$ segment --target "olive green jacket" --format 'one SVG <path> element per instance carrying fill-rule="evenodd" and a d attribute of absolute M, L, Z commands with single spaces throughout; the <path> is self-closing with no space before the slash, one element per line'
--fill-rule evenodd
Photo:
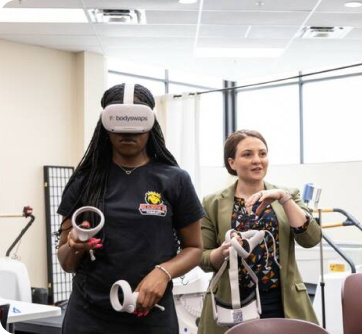
<path fill-rule="evenodd" d="M 295 318 L 318 323 L 317 319 L 311 304 L 306 287 L 298 270 L 295 255 L 295 245 L 294 240 L 303 247 L 310 248 L 314 246 L 320 242 L 322 235 L 320 227 L 312 216 L 300 197 L 299 190 L 278 187 L 264 182 L 266 190 L 280 188 L 286 190 L 292 195 L 293 199 L 305 212 L 310 218 L 310 222 L 306 231 L 300 234 L 293 234 L 286 215 L 283 208 L 278 201 L 274 201 L 271 205 L 276 215 L 279 225 L 279 261 L 282 267 L 280 271 L 280 276 L 282 296 L 284 312 L 286 318 Z M 215 271 L 210 262 L 210 254 L 212 250 L 218 247 L 224 242 L 225 234 L 231 227 L 231 219 L 234 201 L 234 196 L 237 182 L 231 186 L 224 190 L 205 197 L 203 203 L 205 214 L 201 224 L 204 249 L 200 266 L 205 272 Z M 210 293 L 206 293 L 203 308 L 198 330 L 198 334 L 223 334 L 228 328 L 226 327 L 219 327 L 214 320 L 211 303 Z M 227 301 L 231 300 L 229 277 L 226 269 L 214 292 L 221 299 Z"/>

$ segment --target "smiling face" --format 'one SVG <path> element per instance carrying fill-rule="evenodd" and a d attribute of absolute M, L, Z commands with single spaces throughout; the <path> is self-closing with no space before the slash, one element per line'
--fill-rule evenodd
<path fill-rule="evenodd" d="M 266 145 L 259 139 L 254 137 L 247 137 L 243 139 L 237 144 L 235 156 L 234 158 L 229 158 L 228 161 L 231 169 L 235 171 L 240 181 L 247 183 L 257 183 L 262 182 L 267 172 L 268 164 L 268 154 Z"/>

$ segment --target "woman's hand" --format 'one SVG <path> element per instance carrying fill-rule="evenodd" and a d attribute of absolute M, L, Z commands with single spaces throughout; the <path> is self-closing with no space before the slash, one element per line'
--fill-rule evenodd
<path fill-rule="evenodd" d="M 88 239 L 90 240 L 84 241 L 80 241 L 77 237 L 75 232 L 72 228 L 68 234 L 67 241 L 67 243 L 68 247 L 73 249 L 76 253 L 82 251 L 86 252 L 84 251 L 95 250 L 101 248 L 103 245 L 99 242 L 101 242 L 101 239 L 93 238 Z M 91 224 L 87 221 L 85 221 L 78 226 L 82 227 L 84 229 L 89 229 Z"/>
<path fill-rule="evenodd" d="M 161 266 L 167 271 L 165 272 L 161 269 L 156 267 L 140 282 L 135 291 L 139 292 L 137 303 L 138 305 L 136 313 L 144 315 L 157 304 L 164 294 L 170 279 L 184 275 L 200 263 L 203 245 L 202 244 L 200 221 L 197 221 L 177 230 L 178 237 L 180 241 L 181 251 L 174 257 L 166 262 L 159 264 Z"/>
<path fill-rule="evenodd" d="M 138 291 L 139 293 L 137 301 L 137 309 L 135 314 L 139 316 L 143 316 L 147 315 L 152 308 L 157 304 L 164 294 L 168 284 L 169 278 L 165 272 L 158 268 L 154 268 L 138 285 L 135 291 Z"/>
<path fill-rule="evenodd" d="M 283 198 L 286 193 L 287 192 L 281 189 L 271 189 L 269 190 L 263 190 L 256 193 L 251 196 L 246 200 L 245 205 L 246 209 L 249 214 L 252 212 L 253 205 L 257 202 L 261 202 L 261 203 L 258 207 L 255 212 L 256 216 L 259 216 L 266 207 L 270 204 L 276 200 L 281 200 L 279 199 Z"/>
<path fill-rule="evenodd" d="M 99 239 L 92 238 L 88 241 L 82 242 L 77 238 L 75 231 L 73 231 L 71 219 L 68 219 L 63 222 L 62 227 L 62 231 L 59 238 L 59 244 L 57 256 L 60 264 L 63 270 L 69 273 L 75 272 L 77 269 L 84 254 L 88 251 L 92 249 L 98 249 L 102 247 L 101 240 Z M 80 225 L 84 228 L 90 228 L 90 223 L 85 221 Z"/>
<path fill-rule="evenodd" d="M 210 254 L 210 261 L 212 266 L 218 271 L 225 260 L 229 255 L 229 248 L 231 245 L 231 243 L 229 242 L 224 241 L 221 245 L 221 246 L 213 250 L 212 251 Z"/>

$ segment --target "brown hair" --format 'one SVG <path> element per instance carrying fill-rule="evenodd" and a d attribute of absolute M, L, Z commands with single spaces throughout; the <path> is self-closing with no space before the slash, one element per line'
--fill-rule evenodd
<path fill-rule="evenodd" d="M 229 164 L 228 159 L 230 158 L 234 159 L 235 157 L 237 146 L 241 141 L 248 137 L 253 137 L 258 139 L 262 141 L 265 145 L 268 151 L 268 147 L 266 141 L 262 135 L 257 131 L 251 130 L 240 130 L 231 134 L 227 139 L 224 145 L 224 164 L 229 174 L 233 175 L 237 175 L 236 171 L 231 168 Z"/>

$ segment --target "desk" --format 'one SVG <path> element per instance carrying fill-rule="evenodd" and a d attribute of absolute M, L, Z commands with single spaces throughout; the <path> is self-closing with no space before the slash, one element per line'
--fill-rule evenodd
<path fill-rule="evenodd" d="M 12 300 L 4 299 L 0 297 L 0 305 L 5 304 L 10 304 L 10 305 L 7 323 L 13 323 L 23 321 L 38 319 L 61 315 L 61 309 L 60 307 L 31 303 Z"/>
<path fill-rule="evenodd" d="M 10 305 L 7 323 L 10 324 L 23 321 L 39 319 L 61 315 L 61 309 L 60 307 L 31 303 L 12 300 L 4 299 L 0 297 L 0 305 L 5 304 L 10 304 Z"/>

